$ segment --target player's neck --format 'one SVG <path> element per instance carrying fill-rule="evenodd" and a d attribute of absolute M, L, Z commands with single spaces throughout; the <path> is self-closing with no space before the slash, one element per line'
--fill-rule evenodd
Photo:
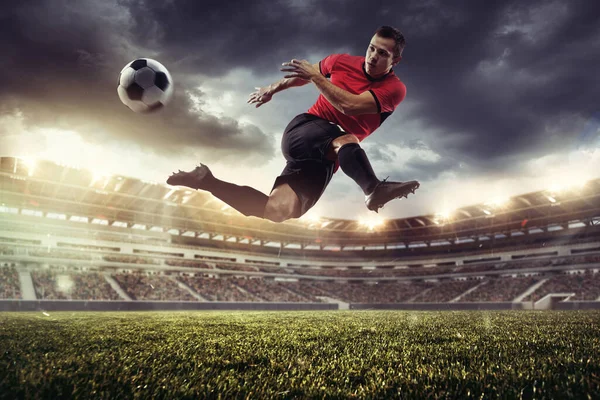
<path fill-rule="evenodd" d="M 384 73 L 377 75 L 370 75 L 366 70 L 365 64 L 363 62 L 362 68 L 365 75 L 368 79 L 372 81 L 376 81 L 384 79 L 392 70 L 391 68 Z"/>

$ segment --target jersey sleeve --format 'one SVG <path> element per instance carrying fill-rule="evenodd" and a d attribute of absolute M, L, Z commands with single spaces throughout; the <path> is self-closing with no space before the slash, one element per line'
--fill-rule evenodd
<path fill-rule="evenodd" d="M 319 66 L 321 74 L 327 77 L 331 75 L 333 69 L 336 62 L 342 54 L 333 54 L 326 57 L 322 60 L 319 62 Z"/>
<path fill-rule="evenodd" d="M 377 104 L 379 113 L 392 113 L 394 110 L 406 96 L 406 86 L 401 81 L 397 80 L 369 90 L 374 97 Z"/>

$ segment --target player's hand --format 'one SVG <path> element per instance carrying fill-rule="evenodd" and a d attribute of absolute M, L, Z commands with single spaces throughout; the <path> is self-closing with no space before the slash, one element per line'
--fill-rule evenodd
<path fill-rule="evenodd" d="M 308 80 L 312 80 L 316 76 L 320 76 L 320 71 L 316 69 L 313 65 L 306 60 L 299 60 L 293 59 L 289 62 L 282 63 L 281 71 L 286 72 L 290 72 L 283 77 L 288 78 L 298 78 Z"/>
<path fill-rule="evenodd" d="M 251 93 L 249 98 L 247 101 L 248 104 L 256 103 L 256 108 L 260 107 L 261 105 L 266 103 L 270 101 L 273 95 L 271 92 L 270 87 L 255 87 L 255 92 Z"/>

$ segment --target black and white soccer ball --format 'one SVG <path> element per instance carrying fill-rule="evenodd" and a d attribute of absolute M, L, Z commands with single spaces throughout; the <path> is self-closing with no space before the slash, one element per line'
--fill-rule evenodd
<path fill-rule="evenodd" d="M 160 109 L 167 105 L 173 94 L 173 81 L 169 72 L 162 64 L 155 60 L 146 58 L 140 58 L 129 63 L 124 67 L 120 73 L 117 91 L 120 99 L 125 105 L 135 112 L 140 113 L 149 113 Z"/>

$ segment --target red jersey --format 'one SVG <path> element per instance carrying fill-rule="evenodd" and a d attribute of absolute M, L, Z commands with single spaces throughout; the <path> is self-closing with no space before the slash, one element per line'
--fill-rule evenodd
<path fill-rule="evenodd" d="M 372 93 L 378 108 L 378 114 L 364 114 L 348 116 L 338 111 L 321 93 L 314 105 L 307 112 L 335 123 L 342 127 L 345 132 L 353 134 L 361 141 L 378 128 L 404 98 L 406 94 L 406 87 L 394 73 L 393 70 L 381 77 L 376 79 L 369 76 L 364 69 L 365 57 L 361 56 L 353 56 L 346 54 L 332 54 L 323 59 L 319 64 L 321 73 L 330 79 L 333 84 L 355 95 L 368 91 Z"/>

